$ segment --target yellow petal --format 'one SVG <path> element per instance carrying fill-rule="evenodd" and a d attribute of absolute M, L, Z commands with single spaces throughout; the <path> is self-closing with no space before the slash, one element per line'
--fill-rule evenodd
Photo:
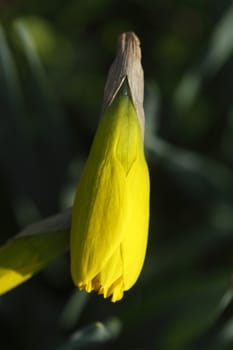
<path fill-rule="evenodd" d="M 122 247 L 123 266 L 124 286 L 125 290 L 131 288 L 136 281 L 141 271 L 144 262 L 146 251 L 148 236 L 149 212 L 149 175 L 147 166 L 143 154 L 141 154 L 131 169 L 127 177 L 127 188 L 129 192 L 129 203 L 130 213 L 128 217 L 127 232 L 123 239 L 121 247 Z"/>
<path fill-rule="evenodd" d="M 103 268 L 116 249 L 122 239 L 125 210 L 127 209 L 124 197 L 125 197 L 126 187 L 125 175 L 118 161 L 113 162 L 107 161 L 94 168 L 92 164 L 88 163 L 85 171 L 79 185 L 73 209 L 73 216 L 71 234 L 71 271 L 74 282 L 78 285 L 82 283 L 86 284 L 96 276 Z"/>
<path fill-rule="evenodd" d="M 71 271 L 73 279 L 76 285 L 82 283 L 86 284 L 96 276 L 103 268 L 121 242 L 124 232 L 125 219 L 128 209 L 128 199 L 126 185 L 126 172 L 124 166 L 126 167 L 135 160 L 135 149 L 130 146 L 127 147 L 132 149 L 132 156 L 128 152 L 124 158 L 119 152 L 119 144 L 123 134 L 123 139 L 127 142 L 126 137 L 125 129 L 128 130 L 129 122 L 127 115 L 129 109 L 128 96 L 123 96 L 116 101 L 108 110 L 101 120 L 92 147 L 90 154 L 80 181 L 78 187 L 73 208 L 71 235 Z"/>
<path fill-rule="evenodd" d="M 105 286 L 106 290 L 110 288 L 113 283 L 120 277 L 123 276 L 123 264 L 121 253 L 120 244 L 119 246 L 107 262 L 103 268 L 97 276 L 99 282 L 101 286 Z"/>
<path fill-rule="evenodd" d="M 114 253 L 107 262 L 101 272 L 96 276 L 95 281 L 94 290 L 99 291 L 99 294 L 103 294 L 104 298 L 106 298 L 112 295 L 112 300 L 114 299 L 119 300 L 116 296 L 116 291 L 118 288 L 121 293 L 122 298 L 124 290 L 123 271 L 123 263 L 121 251 L 121 247 L 119 246 Z M 117 291 L 117 295 L 119 294 Z"/>

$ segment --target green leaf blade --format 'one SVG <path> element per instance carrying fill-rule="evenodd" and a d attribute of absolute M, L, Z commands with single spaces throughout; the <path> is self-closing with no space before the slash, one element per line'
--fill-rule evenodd
<path fill-rule="evenodd" d="M 0 247 L 0 293 L 1 295 L 5 293 L 31 278 L 33 275 L 49 263 L 49 262 L 65 252 L 68 248 L 69 240 L 70 212 L 65 212 L 67 213 L 57 215 L 51 218 L 42 221 L 36 224 L 30 226 L 20 234 Z"/>

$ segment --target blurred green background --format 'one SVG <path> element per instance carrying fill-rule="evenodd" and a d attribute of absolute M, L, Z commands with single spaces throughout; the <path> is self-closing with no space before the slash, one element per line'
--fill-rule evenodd
<path fill-rule="evenodd" d="M 0 243 L 4 242 L 26 225 L 58 212 L 71 205 L 76 185 L 89 150 L 99 119 L 105 79 L 110 65 L 114 57 L 118 35 L 125 31 L 135 31 L 141 41 L 145 79 L 145 100 L 146 122 L 145 149 L 151 176 L 151 215 L 148 251 L 143 272 L 135 287 L 127 293 L 121 302 L 114 304 L 94 294 L 89 295 L 75 290 L 70 277 L 68 255 L 57 259 L 33 279 L 0 298 L 0 348 L 10 350 L 89 349 L 223 350 L 233 350 L 233 81 L 233 2 L 229 0 L 108 0 L 24 0 L 0 0 Z"/>

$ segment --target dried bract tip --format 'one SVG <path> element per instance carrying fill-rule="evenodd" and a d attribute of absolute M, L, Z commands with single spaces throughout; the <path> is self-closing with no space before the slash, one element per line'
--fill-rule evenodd
<path fill-rule="evenodd" d="M 132 32 L 128 32 L 120 35 L 118 42 L 118 48 L 117 52 L 116 57 L 110 68 L 104 91 L 103 110 L 105 110 L 112 102 L 116 96 L 124 81 L 127 79 L 129 87 L 131 97 L 139 119 L 143 135 L 144 133 L 144 111 L 143 107 L 144 87 L 144 76 L 142 67 L 141 62 L 141 55 L 140 42 L 137 36 Z"/>

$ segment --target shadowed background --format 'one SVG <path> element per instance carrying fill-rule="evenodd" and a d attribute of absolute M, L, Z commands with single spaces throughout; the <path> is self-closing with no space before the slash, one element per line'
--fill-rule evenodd
<path fill-rule="evenodd" d="M 119 303 L 113 304 L 93 294 L 89 295 L 76 291 L 71 280 L 68 255 L 59 258 L 31 280 L 0 299 L 0 347 L 8 350 L 90 349 L 225 350 L 233 349 L 233 169 L 233 3 L 229 0 L 200 1 L 142 0 L 121 2 L 112 0 L 53 0 L 49 1 L 27 0 L 1 0 L 0 8 L 0 243 L 4 242 L 26 225 L 61 211 L 72 204 L 75 189 L 98 124 L 105 81 L 109 67 L 114 57 L 118 35 L 125 31 L 135 31 L 141 41 L 145 79 L 145 102 L 146 122 L 145 149 L 151 176 L 151 213 L 149 247 L 143 272 L 137 283 Z"/>

